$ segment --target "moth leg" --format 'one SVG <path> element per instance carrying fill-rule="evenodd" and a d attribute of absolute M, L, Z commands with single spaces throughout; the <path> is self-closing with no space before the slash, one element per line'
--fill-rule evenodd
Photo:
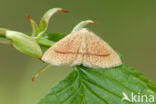
<path fill-rule="evenodd" d="M 47 70 L 52 66 L 48 64 L 49 65 L 45 65 L 41 70 L 42 71 L 40 71 L 33 76 L 32 78 L 32 82 L 34 82 L 37 77 L 39 77 L 39 75 Z"/>

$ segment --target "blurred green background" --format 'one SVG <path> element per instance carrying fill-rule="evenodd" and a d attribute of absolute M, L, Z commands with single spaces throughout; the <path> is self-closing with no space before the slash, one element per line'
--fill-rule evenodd
<path fill-rule="evenodd" d="M 26 16 L 28 13 L 31 17 L 39 22 L 41 17 L 48 9 L 56 7 L 61 7 L 71 12 L 67 14 L 61 13 L 57 13 L 52 19 L 49 25 L 48 32 L 56 32 L 69 33 L 76 24 L 82 20 L 91 19 L 99 23 L 95 25 L 89 25 L 88 28 L 93 31 L 98 35 L 99 35 L 106 41 L 116 50 L 123 54 L 123 60 L 124 64 L 134 68 L 139 72 L 141 72 L 149 79 L 156 81 L 156 0 L 0 0 L 0 27 L 7 28 L 23 32 L 31 32 L 31 28 Z M 0 44 L 0 104 L 33 104 L 45 95 L 50 89 L 50 88 L 60 80 L 67 76 L 72 70 L 70 67 L 53 67 L 49 70 L 41 75 L 33 84 L 31 81 L 31 79 L 34 74 L 39 71 L 44 64 L 40 61 L 29 56 L 23 54 L 17 51 L 13 48 L 9 46 Z"/>

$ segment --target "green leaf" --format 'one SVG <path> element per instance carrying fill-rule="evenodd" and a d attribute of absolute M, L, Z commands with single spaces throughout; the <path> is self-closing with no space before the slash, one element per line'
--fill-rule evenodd
<path fill-rule="evenodd" d="M 45 35 L 45 39 L 46 38 L 55 42 L 56 42 L 65 37 L 67 34 L 63 34 L 58 32 L 54 33 L 49 33 Z"/>
<path fill-rule="evenodd" d="M 53 8 L 49 10 L 42 16 L 44 17 L 42 17 L 39 25 L 40 33 L 37 35 L 40 37 L 42 37 L 46 31 L 48 27 L 49 22 L 51 18 L 54 14 L 58 12 L 62 12 L 66 13 L 69 12 L 61 8 Z"/>
<path fill-rule="evenodd" d="M 31 25 L 32 29 L 32 36 L 37 36 L 39 32 L 39 28 L 36 22 L 28 15 L 27 17 Z"/>
<path fill-rule="evenodd" d="M 88 24 L 93 24 L 97 23 L 91 20 L 84 20 L 86 21 L 82 21 L 75 26 L 72 31 L 73 32 L 81 30 L 83 28 Z"/>
<path fill-rule="evenodd" d="M 156 104 L 156 102 L 150 103 L 146 103 L 144 98 L 144 102 L 139 103 L 135 102 L 132 103 L 131 101 L 125 100 L 122 101 L 123 95 L 123 93 L 127 94 L 128 97 L 131 98 L 131 94 L 133 93 L 137 95 L 139 94 L 142 95 L 152 95 L 156 98 L 156 84 L 146 79 L 142 76 L 142 74 L 136 72 L 131 68 L 128 67 L 124 65 L 122 65 L 117 67 L 106 69 L 95 69 L 89 68 L 82 66 L 76 66 L 76 70 L 73 71 L 67 78 L 60 82 L 54 87 L 51 90 L 44 98 L 40 100 L 38 104 Z"/>
<path fill-rule="evenodd" d="M 51 18 L 54 14 L 58 12 L 62 12 L 66 13 L 69 12 L 61 8 L 51 8 L 53 9 L 49 9 L 42 17 L 40 21 L 39 27 L 37 24 L 29 15 L 27 17 L 31 25 L 32 29 L 32 36 L 35 37 L 40 37 L 40 38 L 44 36 L 44 34 L 46 31 L 48 27 L 49 22 Z"/>

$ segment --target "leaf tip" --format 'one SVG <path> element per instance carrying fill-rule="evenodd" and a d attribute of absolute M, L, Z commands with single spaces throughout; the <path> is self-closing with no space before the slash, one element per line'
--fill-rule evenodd
<path fill-rule="evenodd" d="M 32 77 L 32 82 L 34 82 L 35 81 L 35 77 Z"/>
<path fill-rule="evenodd" d="M 93 24 L 97 24 L 97 22 L 90 22 Z"/>
<path fill-rule="evenodd" d="M 27 15 L 27 19 L 31 22 L 31 20 L 32 20 L 30 15 Z"/>
<path fill-rule="evenodd" d="M 63 9 L 59 10 L 64 13 L 69 13 L 69 11 Z"/>

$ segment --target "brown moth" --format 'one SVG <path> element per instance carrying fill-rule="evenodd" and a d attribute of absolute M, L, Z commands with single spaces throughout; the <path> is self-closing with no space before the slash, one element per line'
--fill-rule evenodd
<path fill-rule="evenodd" d="M 95 34 L 92 32 L 91 32 L 84 28 L 81 29 L 73 32 L 68 35 L 56 43 L 47 50 L 43 55 L 42 60 L 52 65 L 58 65 L 56 66 L 63 65 L 71 65 L 71 66 L 75 65 L 79 65 L 81 64 L 88 67 L 99 68 L 108 68 L 118 66 L 122 64 L 122 62 L 118 54 L 103 40 Z"/>

